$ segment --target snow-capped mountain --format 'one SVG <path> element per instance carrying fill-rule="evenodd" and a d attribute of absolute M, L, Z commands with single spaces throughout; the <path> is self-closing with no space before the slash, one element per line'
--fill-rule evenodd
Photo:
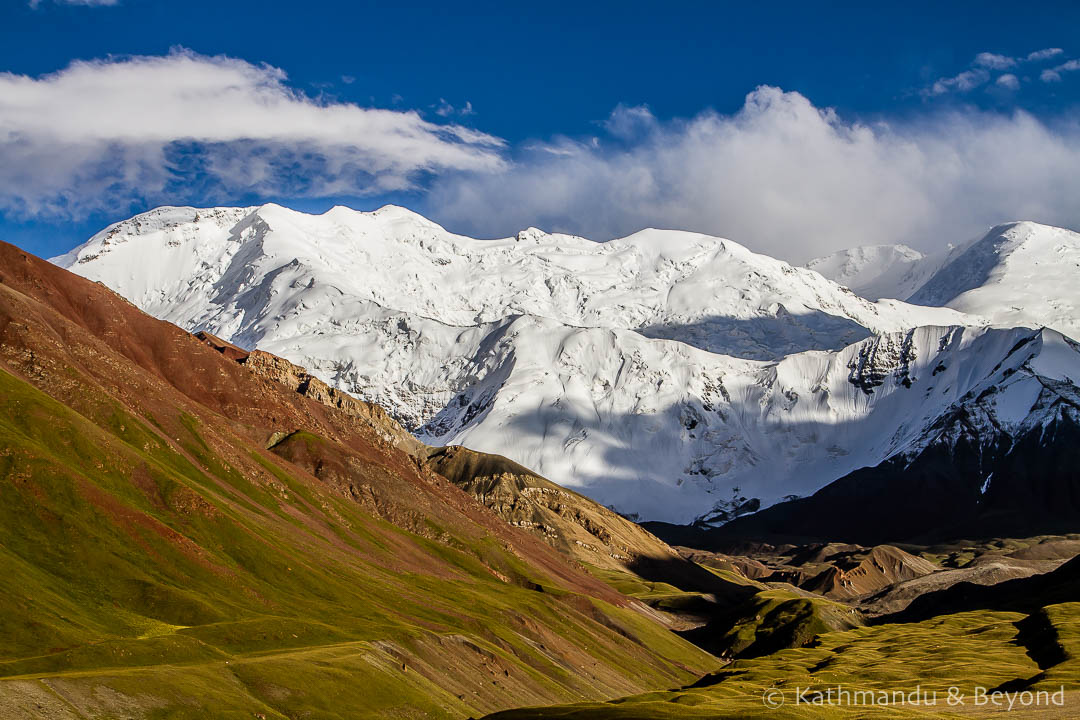
<path fill-rule="evenodd" d="M 909 296 L 925 282 L 928 276 L 924 271 L 926 255 L 904 245 L 876 245 L 852 248 L 814 259 L 806 263 L 806 267 L 850 289 L 860 296 L 868 299 L 893 298 L 903 299 Z"/>
<path fill-rule="evenodd" d="M 841 251 L 809 261 L 805 267 L 813 270 L 849 289 L 860 296 L 872 300 L 894 298 L 907 301 L 940 270 L 954 260 L 974 243 L 968 242 L 957 245 L 949 244 L 943 249 L 926 254 L 904 245 L 882 245 L 857 247 Z"/>
<path fill-rule="evenodd" d="M 879 464 L 863 467 L 827 485 L 810 497 L 779 504 L 723 527 L 720 534 L 769 538 L 810 538 L 869 543 L 904 541 L 922 543 L 962 537 L 1022 537 L 1040 534 L 1073 532 L 1080 513 L 1080 476 L 1074 471 L 1080 459 L 1080 395 L 1076 383 L 1079 344 L 1050 329 L 1034 331 L 990 331 L 985 334 L 1008 342 L 1020 336 L 1001 362 L 926 428 L 917 440 Z M 992 348 L 983 344 L 981 351 L 994 354 L 1004 346 Z"/>
<path fill-rule="evenodd" d="M 894 297 L 917 305 L 947 307 L 984 318 L 994 324 L 1010 326 L 1051 327 L 1073 337 L 1080 337 L 1080 293 L 1074 289 L 1080 273 L 1080 234 L 1069 230 L 1026 221 L 998 225 L 977 240 L 926 255 L 902 245 L 865 246 L 842 251 L 811 261 L 805 266 L 867 298 Z"/>
<path fill-rule="evenodd" d="M 710 515 L 720 520 L 794 494 L 805 495 L 858 468 L 874 465 L 918 442 L 941 415 L 1008 364 L 1009 351 L 1033 331 L 988 329 L 980 316 L 889 300 L 870 302 L 815 272 L 760 255 L 730 241 L 692 233 L 652 230 L 604 243 L 529 229 L 507 239 L 478 240 L 456 235 L 407 210 L 390 206 L 368 214 L 339 207 L 315 217 L 270 205 L 257 208 L 163 208 L 114 225 L 56 262 L 119 291 L 144 310 L 192 330 L 205 330 L 244 347 L 258 347 L 302 365 L 332 385 L 382 405 L 430 444 L 458 444 L 503 455 L 616 508 L 643 518 L 683 522 Z M 993 415 L 1002 431 L 1023 420 L 1014 409 Z"/>
<path fill-rule="evenodd" d="M 706 350 L 755 359 L 775 359 L 804 349 L 837 349 L 866 336 L 921 324 L 971 321 L 959 313 L 889 302 L 871 303 L 809 271 L 752 252 L 731 241 L 688 232 L 649 230 L 605 243 L 530 228 L 509 239 L 479 240 L 452 234 L 416 213 L 392 205 L 367 214 L 339 206 L 318 217 L 270 205 L 254 208 L 162 208 L 113 226 L 56 261 L 119 290 L 141 307 L 176 323 L 212 323 L 221 337 L 236 335 L 241 342 L 260 342 L 268 333 L 268 323 L 291 314 L 315 318 L 314 306 L 329 312 L 343 302 L 359 301 L 454 327 L 478 327 L 518 315 L 546 318 L 570 327 L 631 329 L 648 336 L 676 339 Z M 271 292 L 273 298 L 258 295 L 256 288 Z"/>
<path fill-rule="evenodd" d="M 1051 327 L 1075 338 L 1080 337 L 1080 291 L 1076 285 L 1080 275 L 1080 233 L 1026 221 L 995 226 L 983 237 L 958 254 L 933 274 L 921 288 L 909 297 L 909 302 L 922 305 L 943 306 L 981 315 L 996 324 L 1014 326 Z"/>
<path fill-rule="evenodd" d="M 905 245 L 865 245 L 861 247 L 854 247 L 806 262 L 806 267 L 851 290 L 854 294 L 869 300 L 892 298 L 903 300 L 911 296 L 945 263 L 950 249 L 939 256 L 927 256 Z"/>

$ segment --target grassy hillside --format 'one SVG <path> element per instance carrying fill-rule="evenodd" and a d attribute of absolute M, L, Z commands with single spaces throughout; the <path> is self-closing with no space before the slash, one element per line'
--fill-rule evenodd
<path fill-rule="evenodd" d="M 393 443 L 375 426 L 261 378 L 173 326 L 150 319 L 110 292 L 6 246 L 0 246 L 0 717 L 463 717 L 516 706 L 606 698 L 685 684 L 716 667 L 714 659 L 653 621 L 636 603 L 576 568 L 540 540 L 509 525 Z"/>
<path fill-rule="evenodd" d="M 1015 708 L 1007 717 L 1074 718 L 1080 706 L 1080 602 L 1051 605 L 1035 615 L 991 610 L 968 611 L 910 624 L 890 624 L 822 634 L 816 644 L 754 659 L 739 660 L 687 689 L 642 694 L 611 702 L 516 710 L 494 714 L 489 720 L 560 718 L 576 720 L 718 718 L 877 718 L 988 717 L 995 707 L 975 704 L 976 686 L 991 690 L 1056 692 L 1064 686 L 1064 707 L 1045 703 L 1039 708 Z M 801 697 L 813 699 L 815 693 L 837 692 L 838 687 L 854 692 L 888 692 L 890 702 L 877 705 L 867 702 L 819 706 L 796 703 L 796 693 L 807 688 Z M 922 706 L 893 700 L 892 692 L 903 691 L 907 697 L 919 687 Z M 951 687 L 958 687 L 962 704 L 947 704 Z M 1039 632 L 1031 632 L 1032 617 L 1038 618 Z M 775 704 L 783 701 L 780 707 L 767 707 L 765 697 Z M 936 699 L 936 705 L 926 706 L 926 699 Z"/>

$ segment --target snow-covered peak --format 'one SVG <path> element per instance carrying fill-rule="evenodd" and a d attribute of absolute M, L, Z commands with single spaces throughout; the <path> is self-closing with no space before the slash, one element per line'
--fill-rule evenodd
<path fill-rule="evenodd" d="M 811 261 L 808 267 L 868 298 L 896 297 L 917 305 L 951 308 L 998 325 L 1054 328 L 1072 337 L 1080 337 L 1080 233 L 1028 221 L 1018 221 L 995 226 L 979 239 L 929 255 L 923 255 L 904 246 L 869 246 L 842 251 Z"/>
<path fill-rule="evenodd" d="M 1073 338 L 1080 337 L 1080 233 L 1024 220 L 995 227 L 944 265 L 910 298 L 909 302 L 950 308 L 987 317 L 990 322 L 1000 325 L 1054 328 Z"/>
<path fill-rule="evenodd" d="M 706 350 L 765 360 L 808 349 L 837 349 L 869 335 L 924 324 L 957 324 L 972 321 L 953 311 L 867 301 L 813 272 L 753 252 L 734 242 L 696 233 L 652 229 L 602 243 L 564 234 L 550 234 L 531 228 L 509 239 L 480 240 L 456 235 L 417 214 L 395 205 L 364 213 L 338 206 L 321 215 L 308 215 L 270 204 L 256 208 L 197 210 L 190 208 L 162 208 L 110 227 L 56 262 L 116 288 L 153 314 L 177 322 L 197 322 L 216 332 L 237 327 L 242 343 L 256 344 L 266 328 L 252 326 L 254 302 L 262 314 L 269 298 L 304 298 L 305 305 L 329 307 L 338 295 L 456 326 L 475 326 L 522 314 L 547 318 L 568 326 L 634 330 L 649 336 L 680 340 Z M 250 294 L 254 282 L 266 285 L 260 294 Z"/>
<path fill-rule="evenodd" d="M 846 249 L 810 261 L 804 266 L 850 289 L 858 295 L 873 300 L 884 298 L 904 299 L 926 280 L 915 270 L 925 258 L 924 254 L 904 245 L 875 245 Z"/>
<path fill-rule="evenodd" d="M 1080 235 L 1070 230 L 1025 221 L 998 225 L 935 273 L 910 299 L 912 303 L 948 307 L 985 316 L 995 323 L 1005 325 L 1053 328 L 1075 338 L 1080 336 Z"/>
<path fill-rule="evenodd" d="M 150 313 L 191 330 L 205 330 L 244 347 L 258 347 L 291 360 L 337 388 L 380 404 L 422 438 L 436 444 L 459 444 L 504 455 L 627 513 L 671 521 L 728 517 L 794 493 L 807 494 L 856 469 L 873 465 L 917 445 L 951 407 L 975 402 L 995 433 L 1029 420 L 1044 384 L 1071 384 L 1080 362 L 1071 341 L 1033 341 L 1034 330 L 989 328 L 978 316 L 894 300 L 869 301 L 817 273 L 755 253 L 732 241 L 695 233 L 651 229 L 605 243 L 528 228 L 507 239 L 480 240 L 457 235 L 402 207 L 361 213 L 341 206 L 314 216 L 267 204 L 256 208 L 162 208 L 112 226 L 57 262 L 116 290 Z M 1040 349 L 1038 357 L 1017 355 L 1015 348 Z M 1008 402 L 986 406 L 1008 387 Z M 1009 258 L 1023 255 L 1022 242 L 1010 246 Z"/>

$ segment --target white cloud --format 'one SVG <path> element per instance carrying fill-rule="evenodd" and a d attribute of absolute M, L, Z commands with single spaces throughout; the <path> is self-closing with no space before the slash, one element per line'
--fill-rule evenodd
<path fill-rule="evenodd" d="M 1046 60 L 1064 53 L 1061 48 L 1047 48 L 1045 49 L 1032 52 L 1025 58 L 1028 62 L 1038 62 Z"/>
<path fill-rule="evenodd" d="M 985 68 L 1001 70 L 1015 66 L 1018 62 L 1014 58 L 998 54 L 987 52 L 982 52 L 975 56 L 974 64 Z"/>
<path fill-rule="evenodd" d="M 924 91 L 924 95 L 941 95 L 952 91 L 967 92 L 976 88 L 986 83 L 990 77 L 989 73 L 982 69 L 975 69 L 962 72 L 953 77 L 939 79 L 926 91 Z"/>
<path fill-rule="evenodd" d="M 1017 90 L 1020 86 L 1020 82 L 1016 75 L 1010 73 L 1006 73 L 997 78 L 996 83 L 998 85 L 1009 90 Z"/>
<path fill-rule="evenodd" d="M 98 7 L 101 6 L 115 6 L 119 4 L 119 0 L 51 0 L 56 4 L 78 6 Z M 44 0 L 29 0 L 28 4 L 33 9 L 37 9 Z"/>
<path fill-rule="evenodd" d="M 446 117 L 454 113 L 455 111 L 454 107 L 448 103 L 444 98 L 440 98 L 438 105 L 434 109 L 435 114 L 442 117 Z"/>
<path fill-rule="evenodd" d="M 504 172 L 445 176 L 435 181 L 425 211 L 452 229 L 487 236 L 505 236 L 530 225 L 601 239 L 625 235 L 647 226 L 689 229 L 725 236 L 758 250 L 798 261 L 841 248 L 867 244 L 902 242 L 926 250 L 977 235 L 994 223 L 1023 218 L 1080 228 L 1080 173 L 1080 128 L 1076 123 L 1051 127 L 1022 112 L 1006 115 L 968 110 L 931 114 L 900 124 L 863 124 L 843 119 L 832 110 L 817 108 L 803 95 L 763 86 L 747 96 L 744 107 L 732 117 L 706 112 L 692 119 L 660 123 L 651 117 L 652 130 L 633 141 L 576 142 L 563 137 L 522 154 Z"/>
<path fill-rule="evenodd" d="M 652 131 L 656 129 L 657 123 L 655 118 L 647 106 L 627 106 L 619 103 L 602 126 L 613 136 L 624 139 L 630 139 Z"/>
<path fill-rule="evenodd" d="M 1071 72 L 1080 70 L 1080 59 L 1073 59 L 1058 65 L 1052 68 L 1043 70 L 1039 78 L 1045 83 L 1060 82 L 1062 79 L 1062 73 Z"/>
<path fill-rule="evenodd" d="M 419 176 L 450 170 L 492 171 L 502 167 L 501 139 L 454 124 L 433 124 L 414 112 L 363 108 L 353 104 L 318 101 L 288 86 L 283 70 L 225 57 L 208 57 L 177 49 L 167 56 L 126 58 L 74 63 L 60 72 L 36 78 L 8 73 L 0 74 L 0 207 L 17 213 L 75 215 L 99 208 L 123 208 L 136 199 L 154 203 L 196 183 L 202 197 L 229 199 L 246 192 L 325 196 L 337 193 L 361 194 L 411 188 Z"/>
<path fill-rule="evenodd" d="M 465 105 L 459 108 L 455 107 L 443 98 L 440 98 L 438 104 L 433 106 L 435 114 L 441 117 L 448 117 L 454 115 L 467 116 L 476 114 L 474 109 L 470 101 L 466 101 Z"/>
<path fill-rule="evenodd" d="M 942 77 L 920 92 L 925 97 L 938 96 L 953 92 L 968 92 L 982 86 L 990 80 L 989 70 L 1004 70 L 1015 67 L 1023 63 L 1041 62 L 1064 53 L 1061 48 L 1046 48 L 1029 53 L 1026 57 L 1018 58 L 991 52 L 979 52 L 972 61 L 970 69 L 951 77 Z M 1020 82 L 1016 75 L 1009 72 L 999 77 L 996 83 L 1013 91 L 1019 87 Z M 1061 67 L 1042 71 L 1040 76 L 1043 82 L 1054 82 L 1060 80 Z"/>

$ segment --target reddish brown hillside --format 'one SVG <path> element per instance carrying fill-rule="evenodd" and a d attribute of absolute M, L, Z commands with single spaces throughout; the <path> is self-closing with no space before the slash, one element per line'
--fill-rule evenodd
<path fill-rule="evenodd" d="M 580 571 L 544 542 L 509 525 L 408 452 L 408 441 L 378 408 L 343 398 L 307 396 L 324 392 L 309 382 L 293 388 L 276 376 L 273 356 L 262 357 L 261 374 L 176 327 L 149 317 L 107 289 L 0 242 L 0 679 L 0 702 L 0 716 L 12 717 L 89 711 L 122 716 L 181 705 L 210 716 L 263 714 L 267 717 L 347 715 L 458 717 L 514 706 L 614 696 L 687 682 L 713 665 L 710 658 L 636 612 L 631 601 Z"/>
<path fill-rule="evenodd" d="M 5 364 L 66 405 L 76 407 L 86 395 L 62 368 L 72 362 L 108 394 L 145 415 L 181 407 L 221 423 L 209 429 L 222 433 L 235 433 L 261 446 L 276 432 L 309 431 L 341 444 L 353 455 L 386 471 L 385 481 L 373 489 L 386 504 L 465 527 L 473 524 L 509 543 L 523 557 L 550 572 L 571 589 L 588 592 L 620 605 L 626 601 L 603 584 L 571 568 L 561 557 L 527 533 L 516 531 L 438 474 L 419 467 L 411 455 L 391 447 L 371 429 L 347 414 L 290 392 L 272 380 L 255 376 L 182 329 L 150 317 L 101 284 L 93 283 L 5 243 L 0 243 L 0 281 L 6 289 L 0 309 L 0 341 Z M 250 461 L 235 458 L 252 476 L 266 475 L 266 471 Z"/>

